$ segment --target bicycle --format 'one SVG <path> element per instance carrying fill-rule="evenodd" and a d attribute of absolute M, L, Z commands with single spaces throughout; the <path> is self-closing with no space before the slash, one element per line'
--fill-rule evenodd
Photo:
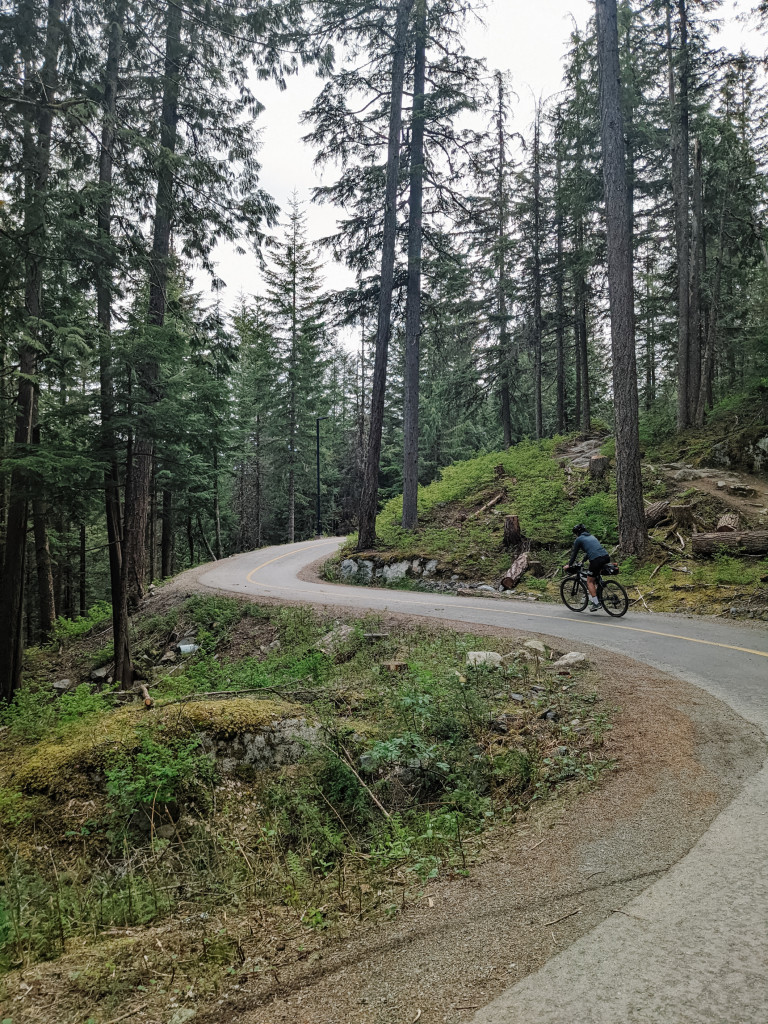
<path fill-rule="evenodd" d="M 568 574 L 561 584 L 560 593 L 563 602 L 571 611 L 582 612 L 587 608 L 590 596 L 587 586 L 588 571 L 585 567 L 585 562 L 571 568 Z M 613 617 L 622 617 L 629 608 L 629 598 L 623 586 L 616 580 L 604 580 L 602 572 L 595 580 L 598 600 L 606 612 Z M 614 562 L 603 571 L 607 575 L 614 575 L 619 571 Z"/>

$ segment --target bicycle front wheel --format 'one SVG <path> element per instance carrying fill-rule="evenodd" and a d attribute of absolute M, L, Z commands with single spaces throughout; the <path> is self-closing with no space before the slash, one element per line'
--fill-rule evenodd
<path fill-rule="evenodd" d="M 616 617 L 620 617 L 624 615 L 628 609 L 629 603 L 628 595 L 622 585 L 614 580 L 610 580 L 603 583 L 602 587 L 601 600 L 604 609 L 611 616 Z"/>
<path fill-rule="evenodd" d="M 585 583 L 578 577 L 568 577 L 562 581 L 560 591 L 562 602 L 571 610 L 577 612 L 582 612 L 587 607 L 588 599 L 588 592 Z"/>

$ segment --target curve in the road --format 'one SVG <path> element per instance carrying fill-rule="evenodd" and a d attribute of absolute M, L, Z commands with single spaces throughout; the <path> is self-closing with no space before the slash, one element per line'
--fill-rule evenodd
<path fill-rule="evenodd" d="M 768 1024 L 768 770 L 764 765 L 685 858 L 634 901 L 478 1013 L 474 1024 L 710 1024 Z M 265 549 L 218 562 L 199 578 L 204 586 L 254 597 L 512 628 L 608 649 L 669 672 L 714 694 L 768 735 L 768 631 L 706 619 L 633 614 L 618 624 L 603 617 L 564 613 L 560 606 L 536 605 L 536 611 L 510 599 L 473 601 L 446 595 L 343 586 L 298 578 L 315 561 L 338 550 L 341 540 L 320 540 L 304 544 Z"/>

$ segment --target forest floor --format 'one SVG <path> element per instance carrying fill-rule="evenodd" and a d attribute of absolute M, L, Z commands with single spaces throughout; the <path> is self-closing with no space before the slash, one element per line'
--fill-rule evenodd
<path fill-rule="evenodd" d="M 624 658 L 585 647 L 588 663 L 561 675 L 549 667 L 560 652 L 507 629 L 471 635 L 462 628 L 408 628 L 394 617 L 362 620 L 321 617 L 305 608 L 273 608 L 198 594 L 188 575 L 150 597 L 137 624 L 137 644 L 156 705 L 115 707 L 108 692 L 109 642 L 101 625 L 31 655 L 25 691 L 0 731 L 0 792 L 5 880 L 0 927 L 6 973 L 0 980 L 0 1017 L 16 1024 L 102 1024 L 130 1019 L 133 1024 L 218 1024 L 224 1018 L 249 1024 L 402 1024 L 470 1021 L 476 1009 L 623 906 L 685 854 L 762 760 L 757 731 L 703 691 Z M 282 764 L 233 764 L 250 737 L 296 719 L 321 724 L 329 749 L 311 748 Z M 502 654 L 502 668 L 466 666 L 468 649 Z M 72 686 L 62 697 L 52 697 L 51 684 L 66 670 Z M 218 771 L 200 755 L 217 743 Z M 174 651 L 181 644 L 199 645 L 189 658 Z M 90 674 L 104 666 L 107 678 L 94 686 Z"/>

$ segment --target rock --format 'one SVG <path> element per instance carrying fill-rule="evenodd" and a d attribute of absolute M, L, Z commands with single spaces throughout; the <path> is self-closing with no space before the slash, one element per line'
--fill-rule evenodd
<path fill-rule="evenodd" d="M 174 663 L 177 659 L 176 654 L 172 651 L 166 651 L 160 659 L 160 664 L 169 663 Z"/>
<path fill-rule="evenodd" d="M 718 480 L 716 485 L 718 490 L 725 490 L 727 486 L 726 482 L 723 480 Z"/>
<path fill-rule="evenodd" d="M 69 690 L 72 686 L 71 680 L 65 678 L 54 682 L 51 687 L 56 690 L 61 692 L 65 692 Z"/>
<path fill-rule="evenodd" d="M 339 572 L 340 578 L 343 582 L 349 582 L 353 581 L 357 578 L 358 570 L 358 565 L 356 561 L 352 559 L 346 559 L 342 561 Z"/>
<path fill-rule="evenodd" d="M 453 582 L 457 581 L 460 577 L 456 574 L 454 574 L 450 577 L 450 581 Z"/>
<path fill-rule="evenodd" d="M 540 695 L 546 693 L 546 687 L 535 685 L 530 687 L 531 692 L 536 695 Z"/>
<path fill-rule="evenodd" d="M 417 558 L 412 561 L 411 566 L 411 571 L 416 575 L 421 575 L 422 571 L 421 560 Z"/>
<path fill-rule="evenodd" d="M 318 641 L 316 648 L 332 659 L 341 646 L 347 642 L 354 633 L 354 627 L 344 624 L 332 630 Z"/>
<path fill-rule="evenodd" d="M 409 570 L 410 563 L 406 561 L 400 561 L 383 567 L 382 572 L 382 576 L 386 582 L 396 582 L 406 578 Z"/>
<path fill-rule="evenodd" d="M 423 574 L 426 578 L 432 576 L 436 573 L 438 565 L 438 560 L 429 560 L 423 570 Z"/>
<path fill-rule="evenodd" d="M 509 699 L 515 703 L 522 704 L 526 701 L 523 695 L 515 693 L 509 694 Z"/>
<path fill-rule="evenodd" d="M 497 589 L 489 585 L 484 584 L 478 586 L 477 590 L 481 592 L 489 592 L 495 595 L 497 593 Z"/>
<path fill-rule="evenodd" d="M 282 645 L 280 640 L 276 639 L 268 645 L 268 650 L 276 651 L 280 649 Z"/>
<path fill-rule="evenodd" d="M 539 715 L 539 719 L 543 720 L 555 722 L 559 720 L 559 715 L 552 707 L 547 709 Z"/>
<path fill-rule="evenodd" d="M 756 497 L 757 493 L 755 489 L 749 486 L 740 484 L 730 484 L 727 489 L 729 494 L 739 497 L 750 498 Z"/>
<path fill-rule="evenodd" d="M 473 652 L 468 652 L 466 656 L 466 664 L 469 666 L 487 666 L 495 668 L 502 668 L 502 656 L 496 652 L 484 651 L 475 651 Z"/>
<path fill-rule="evenodd" d="M 566 756 L 569 752 L 567 747 L 561 746 L 557 748 L 556 753 L 559 756 Z"/>
<path fill-rule="evenodd" d="M 189 1008 L 180 1008 L 174 1012 L 174 1013 L 168 1021 L 168 1024 L 186 1024 L 196 1016 L 196 1010 Z"/>
<path fill-rule="evenodd" d="M 587 659 L 585 654 L 578 652 L 571 652 L 564 655 L 551 666 L 555 669 L 570 668 L 577 665 L 586 664 Z"/>
<path fill-rule="evenodd" d="M 161 839 L 170 840 L 174 838 L 176 834 L 176 829 L 174 825 L 164 824 L 155 829 L 155 836 Z"/>
<path fill-rule="evenodd" d="M 515 723 L 515 716 L 506 713 L 501 715 L 491 723 L 491 728 L 496 732 L 504 734 L 508 733 Z"/>
<path fill-rule="evenodd" d="M 527 641 L 522 645 L 526 648 L 534 651 L 542 655 L 546 655 L 546 646 L 539 640 L 532 639 Z"/>
<path fill-rule="evenodd" d="M 96 681 L 106 681 L 110 674 L 110 666 L 102 666 L 91 671 L 90 676 L 91 680 Z"/>

